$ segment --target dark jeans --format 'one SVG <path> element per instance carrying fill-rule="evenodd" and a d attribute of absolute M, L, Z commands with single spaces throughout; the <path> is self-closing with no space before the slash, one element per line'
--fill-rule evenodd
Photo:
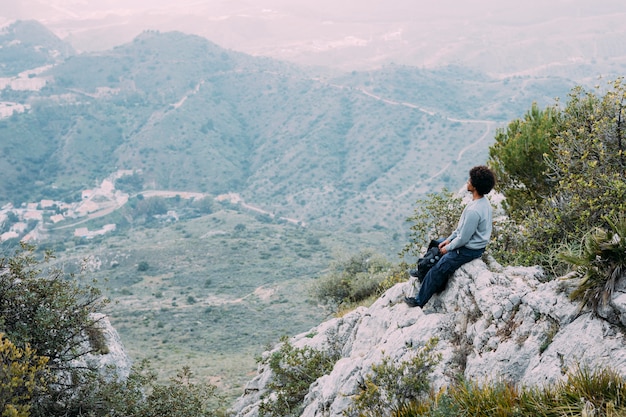
<path fill-rule="evenodd" d="M 445 254 L 436 265 L 430 269 L 424 278 L 418 294 L 415 296 L 418 306 L 423 307 L 435 293 L 439 293 L 445 289 L 448 280 L 457 269 L 464 264 L 482 256 L 485 248 L 479 249 L 469 249 L 465 247 L 461 247 Z"/>

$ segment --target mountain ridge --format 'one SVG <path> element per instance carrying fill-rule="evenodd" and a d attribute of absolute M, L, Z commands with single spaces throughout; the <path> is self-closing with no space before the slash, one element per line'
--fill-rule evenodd
<path fill-rule="evenodd" d="M 271 56 L 305 65 L 333 67 L 347 71 L 376 69 L 390 62 L 419 67 L 435 68 L 454 63 L 476 68 L 501 78 L 515 74 L 567 76 L 577 70 L 580 77 L 595 78 L 597 73 L 623 73 L 624 51 L 623 5 L 617 0 L 605 0 L 595 5 L 579 0 L 549 4 L 535 0 L 520 4 L 481 0 L 468 5 L 447 1 L 425 6 L 404 0 L 382 3 L 377 2 L 341 3 L 322 1 L 311 4 L 298 1 L 266 0 L 261 3 L 235 2 L 198 3 L 190 0 L 172 4 L 155 4 L 150 7 L 133 3 L 126 5 L 122 11 L 115 2 L 106 1 L 95 4 L 65 1 L 62 7 L 55 7 L 56 1 L 23 0 L 20 7 L 12 8 L 7 4 L 3 11 L 5 19 L 39 18 L 65 40 L 81 51 L 105 50 L 129 41 L 144 29 L 155 29 L 163 31 L 181 30 L 203 36 L 229 48 L 257 56 Z"/>
<path fill-rule="evenodd" d="M 498 124 L 525 111 L 532 98 L 547 103 L 570 89 L 571 80 L 518 78 L 502 81 L 455 65 L 435 71 L 392 65 L 375 72 L 354 72 L 339 76 L 321 73 L 267 58 L 259 58 L 224 49 L 196 35 L 147 31 L 131 42 L 106 51 L 73 55 L 41 74 L 47 81 L 46 87 L 27 96 L 5 89 L 2 95 L 33 107 L 27 112 L 0 121 L 0 128 L 8 139 L 0 164 L 10 174 L 8 183 L 0 188 L 1 199 L 16 202 L 65 194 L 64 198 L 120 169 L 142 170 L 145 188 L 175 189 L 216 194 L 235 192 L 279 216 L 300 218 L 323 227 L 387 227 L 398 231 L 416 198 L 442 187 L 456 188 L 474 162 L 486 159 L 487 137 Z M 468 149 L 461 159 L 455 149 Z M 31 151 L 24 153 L 23 141 Z M 467 147 L 477 141 L 481 146 Z"/>
<path fill-rule="evenodd" d="M 146 31 L 131 42 L 109 50 L 71 55 L 36 75 L 46 83 L 42 88 L 0 90 L 0 100 L 24 106 L 25 111 L 0 119 L 3 151 L 0 162 L 6 180 L 0 185 L 0 201 L 20 204 L 47 200 L 81 202 L 83 193 L 122 169 L 132 172 L 134 191 L 177 190 L 213 197 L 232 192 L 270 215 L 251 216 L 235 204 L 201 205 L 174 197 L 133 198 L 123 209 L 88 225 L 92 229 L 117 222 L 117 232 L 93 239 L 59 234 L 60 262 L 77 270 L 87 256 L 98 267 L 90 275 L 111 284 L 101 284 L 116 302 L 110 316 L 135 357 L 162 360 L 170 369 L 184 361 L 194 365 L 202 377 L 232 375 L 238 383 L 249 371 L 252 354 L 264 342 L 276 340 L 278 331 L 291 334 L 325 313 L 306 293 L 305 285 L 324 272 L 333 250 L 355 251 L 366 245 L 387 248 L 389 240 L 397 246 L 406 230 L 405 220 L 417 198 L 446 186 L 454 190 L 465 180 L 469 167 L 485 160 L 493 131 L 511 119 L 522 116 L 534 100 L 545 106 L 567 93 L 576 80 L 557 77 L 515 77 L 503 80 L 457 65 L 432 70 L 391 64 L 376 71 L 355 71 L 345 74 L 302 67 L 224 49 L 199 37 L 177 32 Z M 307 227 L 271 221 L 280 217 L 298 219 Z M 268 288 L 276 292 L 267 301 L 256 294 Z M 175 209 L 190 216 L 178 222 Z M 228 299 L 245 300 L 239 304 L 215 302 Z M 253 336 L 255 340 L 243 345 L 240 339 Z M 240 313 L 243 305 L 254 318 Z M 215 364 L 206 358 L 220 358 Z"/>
<path fill-rule="evenodd" d="M 24 71 L 43 66 L 55 64 L 75 53 L 73 47 L 59 38 L 43 25 L 35 21 L 17 21 L 10 25 L 0 29 L 0 77 L 6 77 L 15 76 Z"/>

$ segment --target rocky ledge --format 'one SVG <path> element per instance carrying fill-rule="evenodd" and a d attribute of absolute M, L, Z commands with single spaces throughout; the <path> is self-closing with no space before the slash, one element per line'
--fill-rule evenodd
<path fill-rule="evenodd" d="M 311 385 L 305 400 L 302 417 L 340 416 L 352 403 L 351 396 L 357 394 L 359 385 L 374 364 L 379 364 L 385 356 L 399 363 L 410 360 L 418 349 L 435 337 L 438 341 L 435 350 L 442 358 L 430 377 L 434 389 L 448 385 L 461 373 L 466 379 L 478 381 L 508 380 L 526 386 L 546 386 L 564 378 L 566 373 L 579 365 L 591 368 L 608 367 L 626 376 L 626 346 L 623 332 L 626 322 L 626 278 L 620 280 L 607 306 L 597 315 L 580 309 L 578 304 L 569 300 L 568 294 L 576 281 L 566 277 L 544 283 L 544 272 L 538 267 L 502 267 L 492 259 L 485 261 L 479 259 L 462 266 L 449 281 L 447 289 L 433 298 L 424 309 L 408 307 L 403 301 L 404 295 L 413 295 L 415 281 L 397 284 L 386 292 L 369 308 L 360 307 L 346 315 L 323 323 L 310 331 L 293 337 L 290 341 L 296 348 L 307 346 L 319 350 L 340 349 L 341 357 L 330 373 L 321 377 Z M 244 393 L 235 403 L 232 410 L 238 417 L 253 417 L 258 415 L 258 408 L 272 374 L 268 366 L 261 363 L 256 377 L 246 385 Z M 265 358 L 280 347 L 264 353 Z"/>

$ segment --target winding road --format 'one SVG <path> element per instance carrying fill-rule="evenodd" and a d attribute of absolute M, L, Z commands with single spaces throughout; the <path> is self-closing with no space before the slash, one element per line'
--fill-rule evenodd
<path fill-rule="evenodd" d="M 451 122 L 474 124 L 482 124 L 486 127 L 484 133 L 478 138 L 460 150 L 456 158 L 450 161 L 437 172 L 424 180 L 425 181 L 429 181 L 434 179 L 446 172 L 453 163 L 461 160 L 465 152 L 492 136 L 498 122 L 487 120 L 460 119 L 449 117 L 445 117 L 445 119 Z M 403 106 L 418 110 L 431 116 L 435 115 L 436 112 L 431 111 L 414 104 L 406 102 L 401 102 L 382 97 L 368 91 L 363 88 L 359 88 L 358 91 L 369 97 L 382 102 L 386 104 Z M 401 198 L 412 192 L 416 192 L 417 185 L 413 185 L 396 195 L 395 198 Z"/>

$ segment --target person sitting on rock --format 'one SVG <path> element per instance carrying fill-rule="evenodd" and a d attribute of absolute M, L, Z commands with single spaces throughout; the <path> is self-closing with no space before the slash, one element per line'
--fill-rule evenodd
<path fill-rule="evenodd" d="M 469 178 L 467 184 L 467 191 L 472 193 L 473 199 L 464 209 L 460 217 L 457 228 L 450 236 L 438 245 L 442 257 L 428 272 L 424 278 L 418 294 L 413 297 L 405 297 L 405 302 L 411 307 L 423 307 L 435 293 L 443 291 L 450 276 L 462 265 L 482 256 L 486 246 L 490 239 L 492 230 L 492 208 L 489 200 L 485 197 L 493 188 L 495 184 L 495 174 L 487 167 L 483 165 L 473 167 L 469 172 Z"/>

